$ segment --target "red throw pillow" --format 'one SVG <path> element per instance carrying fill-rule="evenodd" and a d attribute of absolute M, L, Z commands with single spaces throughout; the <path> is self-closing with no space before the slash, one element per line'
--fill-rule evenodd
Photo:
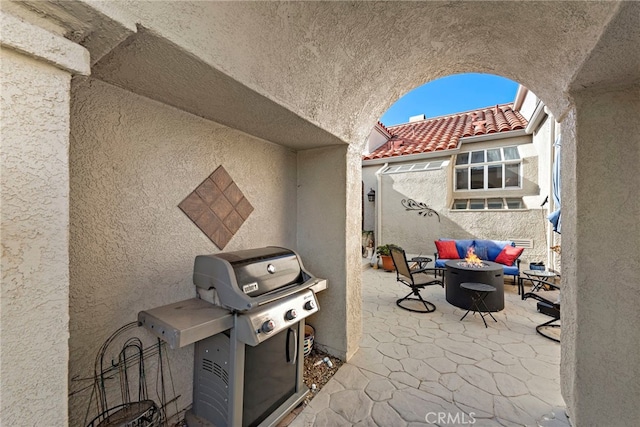
<path fill-rule="evenodd" d="M 459 255 L 456 246 L 455 241 L 451 240 L 452 241 L 443 241 L 439 240 L 435 241 L 436 249 L 437 247 L 438 257 L 442 259 L 459 259 Z"/>
<path fill-rule="evenodd" d="M 511 245 L 504 246 L 504 248 L 495 259 L 495 262 L 503 264 L 507 266 L 512 266 L 517 258 L 520 256 L 524 249 L 524 248 L 509 246 Z"/>

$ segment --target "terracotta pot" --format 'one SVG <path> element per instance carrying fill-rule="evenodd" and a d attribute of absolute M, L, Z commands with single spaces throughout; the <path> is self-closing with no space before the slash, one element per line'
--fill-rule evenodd
<path fill-rule="evenodd" d="M 382 261 L 382 266 L 385 271 L 394 271 L 395 267 L 393 263 L 392 257 L 387 255 L 380 255 L 380 257 Z"/>

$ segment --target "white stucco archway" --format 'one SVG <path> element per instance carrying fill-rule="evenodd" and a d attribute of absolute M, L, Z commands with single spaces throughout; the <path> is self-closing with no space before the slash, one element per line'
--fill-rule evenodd
<path fill-rule="evenodd" d="M 360 151 L 375 120 L 402 94 L 421 83 L 452 73 L 475 71 L 499 74 L 524 84 L 541 97 L 564 126 L 563 169 L 569 179 L 564 179 L 563 253 L 563 279 L 565 284 L 562 375 L 563 394 L 576 425 L 628 424 L 640 418 L 636 401 L 640 393 L 639 318 L 637 314 L 639 262 L 621 262 L 618 247 L 624 247 L 624 259 L 640 260 L 638 232 L 638 108 L 638 4 L 631 2 L 502 2 L 489 7 L 483 2 L 278 3 L 214 2 L 61 3 L 37 2 L 38 16 L 15 5 L 2 8 L 12 31 L 3 31 L 2 44 L 11 51 L 4 83 L 16 93 L 29 93 L 29 97 L 3 98 L 3 118 L 21 117 L 21 111 L 38 111 L 39 100 L 56 98 L 61 122 L 70 117 L 63 107 L 73 103 L 66 88 L 71 75 L 88 74 L 86 67 L 69 64 L 70 57 L 91 66 L 92 77 L 120 90 L 110 89 L 110 96 L 130 98 L 133 93 L 182 110 L 174 115 L 156 104 L 144 108 L 157 109 L 180 125 L 179 114 L 211 120 L 257 139 L 241 140 L 247 151 L 267 140 L 294 150 L 295 156 L 280 151 L 275 161 L 296 173 L 282 179 L 296 193 L 295 236 L 284 231 L 273 238 L 295 244 L 317 274 L 329 277 L 334 289 L 324 297 L 325 315 L 317 320 L 326 335 L 317 337 L 335 352 L 347 358 L 356 350 L 360 333 Z M 58 426 L 67 420 L 65 396 L 68 367 L 59 362 L 40 377 L 26 378 L 39 354 L 52 352 L 64 360 L 64 346 L 43 338 L 67 335 L 69 308 L 60 303 L 44 305 L 35 316 L 46 328 L 24 335 L 33 303 L 19 298 L 35 282 L 48 289 L 48 301 L 67 301 L 69 264 L 65 257 L 37 259 L 21 250 L 3 252 L 3 305 L 11 306 L 10 316 L 2 316 L 2 339 L 22 345 L 2 345 L 2 423 L 44 423 L 53 412 Z M 41 115 L 26 122 L 11 119 L 3 130 L 3 145 L 17 154 L 3 157 L 3 237 L 20 242 L 31 241 L 29 230 L 39 227 L 38 243 L 44 252 L 62 250 L 68 245 L 63 210 L 47 212 L 36 223 L 28 213 L 43 200 L 41 195 L 59 191 L 63 201 L 69 184 L 65 161 L 44 167 L 34 151 L 17 149 L 25 139 L 39 145 L 50 118 Z M 9 63 L 48 74 L 35 89 L 16 75 L 18 68 Z M 50 185 L 21 192 L 19 184 L 35 174 Z M 243 156 L 231 157 L 225 144 L 216 147 L 231 164 L 240 164 Z M 203 126 L 201 135 L 228 134 L 196 120 L 195 127 Z M 45 382 L 41 402 L 27 392 Z M 35 45 L 33 28 L 46 34 Z M 278 210 L 280 225 L 293 219 Z M 63 138 L 56 147 L 62 153 L 69 143 Z M 5 206 L 17 207 L 14 215 L 4 215 Z M 49 217 L 58 226 L 41 228 Z M 136 99 L 132 114 L 144 100 Z M 31 413 L 30 406 L 47 409 Z M 16 98 L 25 105 L 15 110 Z M 25 164 L 34 170 L 24 173 Z"/>

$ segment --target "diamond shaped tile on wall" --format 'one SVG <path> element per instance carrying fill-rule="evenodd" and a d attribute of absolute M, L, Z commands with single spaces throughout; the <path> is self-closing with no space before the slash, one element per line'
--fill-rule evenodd
<path fill-rule="evenodd" d="M 254 209 L 222 165 L 220 166 L 178 205 L 179 207 L 196 226 L 220 249 L 224 249 L 233 236 L 241 227 Z"/>

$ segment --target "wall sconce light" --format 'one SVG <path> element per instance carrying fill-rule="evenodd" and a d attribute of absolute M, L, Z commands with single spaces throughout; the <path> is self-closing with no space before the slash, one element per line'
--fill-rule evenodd
<path fill-rule="evenodd" d="M 368 201 L 371 202 L 375 202 L 375 191 L 371 188 L 369 192 L 367 193 Z"/>

